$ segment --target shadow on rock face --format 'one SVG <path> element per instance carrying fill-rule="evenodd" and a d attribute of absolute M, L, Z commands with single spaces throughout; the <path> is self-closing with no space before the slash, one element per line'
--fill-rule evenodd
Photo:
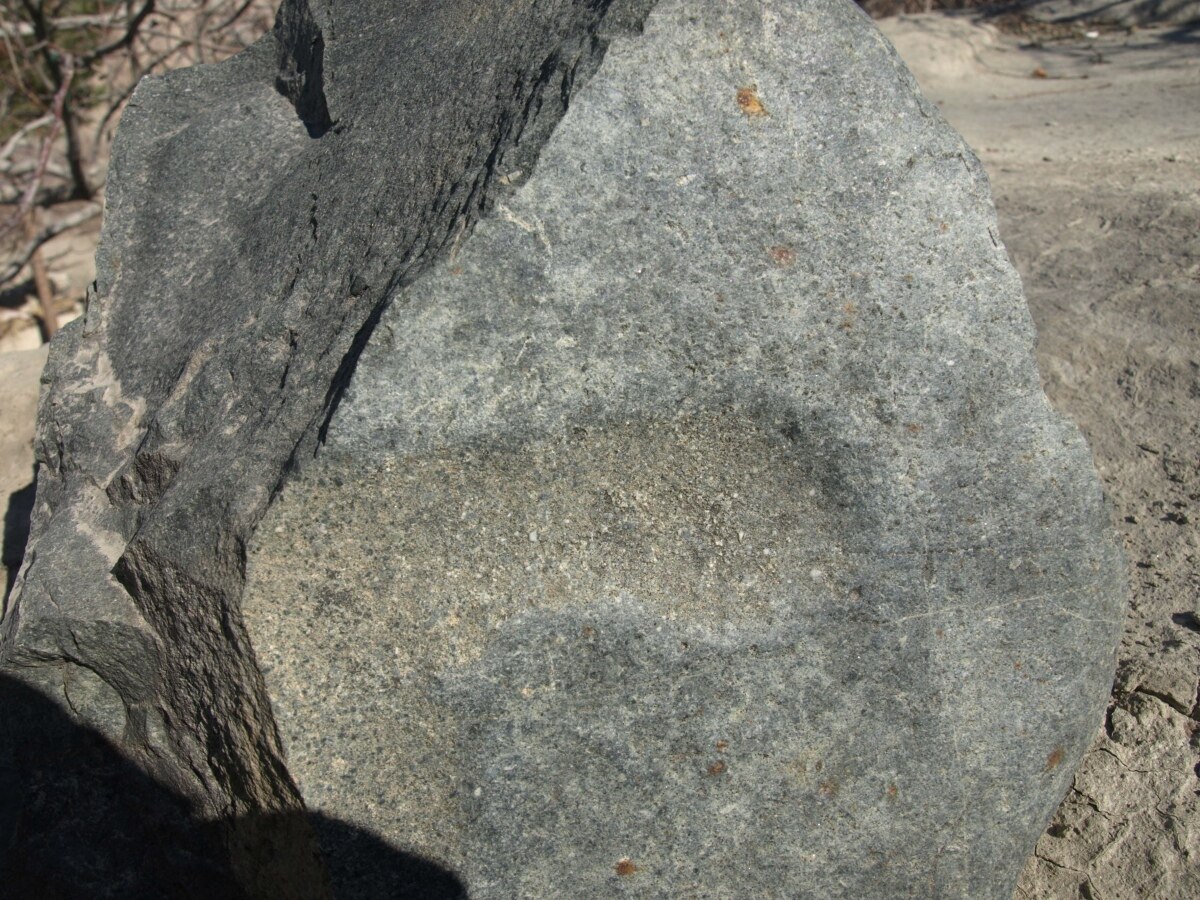
<path fill-rule="evenodd" d="M 454 874 L 436 863 L 395 849 L 368 832 L 336 819 L 317 814 L 310 814 L 310 819 L 317 835 L 333 885 L 334 896 L 342 900 L 390 900 L 405 898 L 412 900 L 465 900 L 468 896 L 465 886 Z"/>
<path fill-rule="evenodd" d="M 120 754 L 101 734 L 66 717 L 60 702 L 16 679 L 0 673 L 0 883 L 3 896 L 71 900 L 87 898 L 191 898 L 213 900 L 253 897 L 253 893 L 235 879 L 228 846 L 222 846 L 223 829 L 196 816 L 190 802 Z M 435 864 L 395 849 L 353 825 L 312 813 L 308 816 L 328 861 L 336 898 L 402 897 L 441 900 L 466 897 L 465 888 L 453 874 Z M 257 830 L 293 834 L 287 815 L 272 815 L 255 823 Z M 320 886 L 314 886 L 313 896 L 325 894 Z"/>
<path fill-rule="evenodd" d="M 2 562 L 7 571 L 7 575 L 3 593 L 0 597 L 6 597 L 13 585 L 24 554 L 30 528 L 30 521 L 35 495 L 35 483 L 31 483 L 9 495 L 4 513 L 3 532 Z"/>

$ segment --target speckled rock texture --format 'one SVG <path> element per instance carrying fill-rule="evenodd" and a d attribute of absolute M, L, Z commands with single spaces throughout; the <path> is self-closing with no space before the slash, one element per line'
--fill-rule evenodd
<path fill-rule="evenodd" d="M 464 237 L 498 190 L 498 166 L 529 167 L 573 89 L 600 61 L 610 32 L 636 23 L 646 4 L 640 0 L 443 0 L 283 0 L 275 32 L 233 60 L 143 80 L 127 106 L 112 158 L 96 281 L 83 322 L 66 327 L 51 346 L 37 432 L 38 493 L 27 554 L 4 613 L 0 657 L 0 707 L 20 709 L 19 722 L 59 722 L 64 744 L 23 728 L 0 731 L 0 863 L 3 891 L 25 897 L 325 896 L 329 892 L 299 795 L 285 767 L 269 704 L 239 613 L 247 541 L 287 473 L 312 456 L 357 357 L 386 301 Z M 75 796 L 100 781 L 108 786 L 68 816 Z M 112 781 L 95 774 L 87 761 L 102 758 Z"/>
<path fill-rule="evenodd" d="M 455 251 L 399 294 L 380 322 L 328 432 L 323 456 L 278 498 L 253 548 L 244 612 L 296 781 L 309 805 L 454 872 L 472 897 L 1007 897 L 1103 717 L 1125 596 L 1123 568 L 1088 452 L 1077 430 L 1048 408 L 1032 357 L 1033 328 L 977 160 L 925 99 L 872 24 L 849 2 L 660 0 L 639 36 L 614 40 L 598 73 L 576 95 L 533 170 L 501 166 L 500 179 L 516 187 Z M 346 897 L 387 890 L 345 847 L 325 843 Z"/>

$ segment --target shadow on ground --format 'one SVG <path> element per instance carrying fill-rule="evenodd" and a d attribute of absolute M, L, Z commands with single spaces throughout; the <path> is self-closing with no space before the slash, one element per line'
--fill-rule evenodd
<path fill-rule="evenodd" d="M 195 816 L 188 801 L 128 760 L 99 732 L 71 721 L 59 705 L 70 698 L 53 699 L 14 678 L 0 675 L 0 895 L 51 900 L 181 898 L 228 900 L 252 896 L 234 879 L 229 850 L 223 839 L 230 829 Z M 457 876 L 437 865 L 401 851 L 348 823 L 309 813 L 308 824 L 317 833 L 336 896 L 345 900 L 396 898 L 451 900 L 467 896 Z M 297 833 L 294 816 L 263 816 L 254 829 L 282 835 Z"/>

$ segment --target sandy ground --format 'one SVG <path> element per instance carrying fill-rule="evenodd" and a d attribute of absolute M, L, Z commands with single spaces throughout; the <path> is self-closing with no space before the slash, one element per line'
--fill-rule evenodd
<path fill-rule="evenodd" d="M 1196 520 L 1200 510 L 1200 28 L 1128 30 L 1047 27 L 1014 36 L 955 17 L 934 15 L 885 20 L 880 23 L 930 96 L 979 153 L 992 178 L 1005 241 L 1022 276 L 1039 331 L 1038 360 L 1051 401 L 1082 427 L 1089 440 L 1128 555 L 1132 599 L 1111 707 L 1076 781 L 1026 869 L 1017 897 L 1107 900 L 1200 897 L 1200 694 L 1200 582 Z M 0 506 L 16 491 L 19 506 L 29 501 L 33 400 L 42 353 L 0 354 Z M 8 564 L 18 537 L 9 527 L 4 561 Z M 5 524 L 19 524 L 18 507 L 12 508 Z"/>

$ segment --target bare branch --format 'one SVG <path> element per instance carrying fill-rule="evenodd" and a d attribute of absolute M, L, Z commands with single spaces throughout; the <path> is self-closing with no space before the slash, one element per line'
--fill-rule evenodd
<path fill-rule="evenodd" d="M 156 0 L 145 0 L 142 6 L 133 17 L 128 20 L 124 34 L 116 40 L 100 47 L 83 57 L 81 61 L 84 67 L 88 67 L 98 60 L 116 51 L 130 47 L 135 39 L 140 28 L 145 19 L 155 11 Z"/>
<path fill-rule="evenodd" d="M 55 141 L 64 124 L 64 104 L 75 71 L 73 58 L 65 54 L 61 83 L 54 97 L 52 108 L 52 114 L 54 121 L 48 134 L 44 137 L 38 161 L 38 166 L 25 191 L 13 216 L 0 227 L 0 234 L 5 233 L 29 213 L 50 160 L 50 155 Z"/>
<path fill-rule="evenodd" d="M 55 117 L 49 113 L 22 126 L 13 134 L 0 150 L 0 164 L 7 162 L 11 155 L 22 140 L 35 130 L 55 121 Z"/>
<path fill-rule="evenodd" d="M 228 17 L 215 27 L 215 31 L 219 32 L 224 30 L 233 24 L 247 12 L 255 2 L 255 0 L 244 0 L 238 8 Z"/>
<path fill-rule="evenodd" d="M 69 31 L 96 28 L 106 30 L 112 30 L 118 27 L 110 14 L 101 14 L 97 15 L 77 15 L 48 20 L 54 31 Z M 35 27 L 30 23 L 15 21 L 0 21 L 0 33 L 10 37 L 31 37 L 36 35 Z"/>
<path fill-rule="evenodd" d="M 102 213 L 102 206 L 98 203 L 90 203 L 51 224 L 42 227 L 21 249 L 13 259 L 0 270 L 0 285 L 6 284 L 16 278 L 40 247 L 61 233 L 90 221 Z"/>
<path fill-rule="evenodd" d="M 29 265 L 32 271 L 36 292 L 41 310 L 42 330 L 46 341 L 51 340 L 58 329 L 58 318 L 54 303 L 54 291 L 40 245 L 32 254 Z M 37 236 L 36 212 L 32 210 L 26 221 L 27 234 L 31 239 Z"/>

